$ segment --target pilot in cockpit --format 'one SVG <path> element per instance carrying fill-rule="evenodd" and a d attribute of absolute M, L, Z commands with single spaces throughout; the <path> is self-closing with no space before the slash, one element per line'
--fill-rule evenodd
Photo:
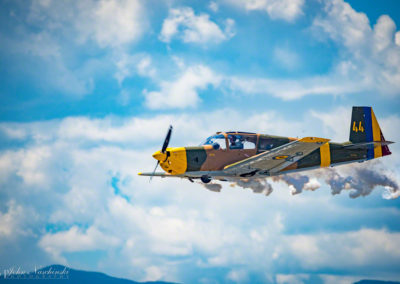
<path fill-rule="evenodd" d="M 228 136 L 230 147 L 228 148 L 233 149 L 243 149 L 243 144 L 241 138 L 241 137 L 234 135 L 230 135 Z"/>

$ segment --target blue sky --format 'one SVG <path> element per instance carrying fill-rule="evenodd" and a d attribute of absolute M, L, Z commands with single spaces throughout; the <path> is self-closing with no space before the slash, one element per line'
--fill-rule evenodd
<path fill-rule="evenodd" d="M 392 155 L 381 160 L 328 170 L 319 170 L 276 180 L 267 180 L 274 192 L 255 193 L 232 183 L 223 183 L 221 193 L 211 192 L 200 184 L 181 180 L 148 180 L 137 175 L 137 171 L 151 171 L 156 163 L 150 154 L 159 149 L 169 123 L 175 125 L 170 146 L 197 145 L 212 133 L 221 130 L 241 130 L 296 137 L 319 136 L 347 142 L 352 105 L 368 105 L 373 107 L 386 139 L 399 142 L 400 112 L 400 8 L 397 1 L 311 1 L 302 0 L 138 1 L 87 1 L 73 2 L 44 0 L 40 1 L 2 1 L 0 12 L 0 188 L 0 269 L 21 265 L 28 270 L 37 265 L 61 263 L 75 268 L 102 271 L 112 275 L 138 280 L 161 280 L 191 283 L 241 283 L 252 282 L 275 283 L 347 283 L 365 278 L 400 280 L 400 235 L 398 187 L 400 176 L 398 143 L 391 146 Z M 379 182 L 364 178 L 374 172 Z M 338 190 L 332 186 L 335 182 L 344 185 Z"/>

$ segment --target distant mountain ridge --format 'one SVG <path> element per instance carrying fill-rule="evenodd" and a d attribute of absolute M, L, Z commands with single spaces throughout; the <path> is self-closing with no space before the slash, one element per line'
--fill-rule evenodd
<path fill-rule="evenodd" d="M 87 283 L 110 284 L 175 284 L 171 282 L 157 281 L 141 282 L 120 278 L 113 277 L 103 273 L 99 272 L 86 271 L 73 269 L 62 265 L 50 265 L 29 273 L 20 273 L 17 271 L 9 271 L 7 276 L 2 272 L 0 279 L 0 283 L 16 283 L 14 284 L 22 283 L 47 284 L 56 282 L 59 283 Z"/>

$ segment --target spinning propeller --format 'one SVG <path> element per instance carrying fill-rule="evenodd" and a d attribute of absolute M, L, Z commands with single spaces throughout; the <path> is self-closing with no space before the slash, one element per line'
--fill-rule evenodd
<path fill-rule="evenodd" d="M 170 138 L 172 133 L 172 129 L 173 129 L 172 125 L 170 125 L 166 136 L 161 150 L 161 153 L 164 154 L 166 153 L 166 150 L 169 144 Z M 156 166 L 153 171 L 152 176 L 151 174 L 149 182 L 151 181 L 155 173 L 157 168 L 160 163 L 160 160 L 158 160 Z"/>

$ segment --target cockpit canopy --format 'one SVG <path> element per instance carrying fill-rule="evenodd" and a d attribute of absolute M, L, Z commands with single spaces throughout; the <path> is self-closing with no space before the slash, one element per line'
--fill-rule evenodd
<path fill-rule="evenodd" d="M 207 138 L 205 142 L 201 145 L 212 145 L 215 150 L 221 149 L 225 150 L 228 147 L 233 150 L 236 149 L 256 149 L 257 137 L 256 133 L 233 132 L 229 132 L 223 133 L 219 132 Z"/>

